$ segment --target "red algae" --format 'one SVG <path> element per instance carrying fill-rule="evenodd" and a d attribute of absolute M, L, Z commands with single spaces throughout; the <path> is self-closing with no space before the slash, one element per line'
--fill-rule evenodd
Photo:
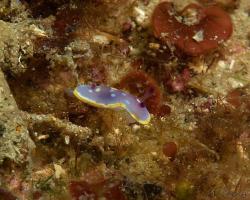
<path fill-rule="evenodd" d="M 103 184 L 90 184 L 84 181 L 72 181 L 69 186 L 70 192 L 74 200 L 75 199 L 76 200 L 84 198 L 84 199 L 91 200 L 96 200 L 103 196 L 107 199 L 112 200 L 126 200 L 126 198 L 121 189 L 121 184 L 117 183 Z"/>
<path fill-rule="evenodd" d="M 175 142 L 168 142 L 163 145 L 163 149 L 162 149 L 165 156 L 169 157 L 171 159 L 169 160 L 174 160 L 175 157 L 177 153 L 177 146 Z"/>
<path fill-rule="evenodd" d="M 15 200 L 18 198 L 16 197 L 10 192 L 4 189 L 0 188 L 0 199 L 7 200 Z"/>
<path fill-rule="evenodd" d="M 155 114 L 157 114 L 161 105 L 162 97 L 160 89 L 155 80 L 145 73 L 146 72 L 140 71 L 133 71 L 125 76 L 121 81 L 120 83 L 120 87 L 127 90 L 133 94 L 134 95 L 138 96 L 148 109 L 150 113 Z"/>
<path fill-rule="evenodd" d="M 123 193 L 121 188 L 122 186 L 122 185 L 118 183 L 119 184 L 111 184 L 107 186 L 105 191 L 104 193 L 104 197 L 105 195 L 106 199 L 113 200 L 125 200 L 127 199 Z"/>
<path fill-rule="evenodd" d="M 96 200 L 100 198 L 100 197 L 104 197 L 110 200 L 126 200 L 126 198 L 122 190 L 122 185 L 120 181 L 111 180 L 111 178 L 109 177 L 104 177 L 101 172 L 95 169 L 96 170 L 92 170 L 86 174 L 83 178 L 83 180 L 75 181 L 71 181 L 69 185 L 69 190 L 72 197 L 77 200 L 81 198 L 92 200 Z"/>
<path fill-rule="evenodd" d="M 95 190 L 95 186 L 93 185 L 89 185 L 87 182 L 83 181 L 72 181 L 69 186 L 70 193 L 74 200 L 77 200 L 81 198 L 95 200 L 97 200 L 97 194 Z"/>
<path fill-rule="evenodd" d="M 83 178 L 83 180 L 71 181 L 69 185 L 69 190 L 72 197 L 77 200 L 81 198 L 91 199 L 95 200 L 98 199 L 98 191 L 103 187 L 106 180 L 105 179 L 103 175 L 98 170 L 94 169 L 85 174 L 85 175 Z"/>
<path fill-rule="evenodd" d="M 244 88 L 242 89 L 236 89 L 229 92 L 226 97 L 227 102 L 235 108 L 240 109 L 238 108 L 244 107 L 244 109 L 250 110 L 250 99 L 249 95 L 245 89 Z"/>
<path fill-rule="evenodd" d="M 190 12 L 196 13 L 196 20 L 190 24 L 186 24 L 182 22 L 183 20 L 176 18 L 180 18 L 183 16 L 176 16 L 180 14 L 178 13 L 177 15 L 172 3 L 168 2 L 161 2 L 155 9 L 152 18 L 153 31 L 155 36 L 160 39 L 164 42 L 169 42 L 175 45 L 179 49 L 186 54 L 192 56 L 197 56 L 208 53 L 215 49 L 223 42 L 230 38 L 233 30 L 232 22 L 230 16 L 223 10 L 219 7 L 215 6 L 203 7 L 197 4 L 190 4 L 183 9 L 180 13 L 183 14 Z"/>
<path fill-rule="evenodd" d="M 241 103 L 240 98 L 242 94 L 239 90 L 234 90 L 230 92 L 229 93 L 227 96 L 227 101 L 232 105 L 237 108 L 240 107 Z"/>
<path fill-rule="evenodd" d="M 163 117 L 169 115 L 171 112 L 171 107 L 167 105 L 162 105 L 159 110 L 157 114 L 158 117 Z"/>
<path fill-rule="evenodd" d="M 40 200 L 42 197 L 42 193 L 39 191 L 35 191 L 35 193 L 34 191 L 32 195 L 33 199 L 34 200 Z"/>

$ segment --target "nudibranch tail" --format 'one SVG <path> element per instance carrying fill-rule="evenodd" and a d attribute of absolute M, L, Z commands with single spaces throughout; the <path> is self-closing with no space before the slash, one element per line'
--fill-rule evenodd
<path fill-rule="evenodd" d="M 73 94 L 80 100 L 86 103 L 96 107 L 107 108 L 121 108 L 119 107 L 126 109 L 131 116 L 137 121 L 142 124 L 148 124 L 150 121 L 150 114 L 147 109 L 138 98 L 126 92 L 110 87 L 102 85 L 97 86 L 85 85 L 79 85 L 74 89 Z"/>

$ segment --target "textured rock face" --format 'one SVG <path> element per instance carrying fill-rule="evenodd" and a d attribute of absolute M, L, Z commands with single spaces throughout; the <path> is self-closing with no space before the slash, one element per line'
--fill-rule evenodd
<path fill-rule="evenodd" d="M 6 82 L 3 74 L 0 69 L 0 162 L 1 164 L 6 157 L 16 162 L 22 162 L 26 160 L 28 152 L 34 145 L 29 136 L 28 131 L 26 125 L 20 116 L 20 112 Z"/>
<path fill-rule="evenodd" d="M 27 123 L 23 120 L 21 116 L 21 112 L 18 107 L 3 74 L 2 70 L 7 71 L 14 75 L 21 74 L 27 70 L 26 66 L 22 64 L 22 60 L 29 57 L 29 56 L 33 55 L 33 47 L 31 42 L 33 38 L 43 33 L 35 26 L 27 21 L 23 23 L 12 23 L 0 20 L 0 88 L 0 163 L 2 163 L 5 158 L 9 158 L 11 160 L 15 162 L 25 162 L 28 158 L 28 154 L 30 150 L 34 147 L 34 144 L 30 138 L 27 128 Z"/>
<path fill-rule="evenodd" d="M 21 64 L 19 57 L 20 59 L 19 50 L 22 48 L 19 46 L 18 37 L 18 31 L 13 28 L 12 23 L 10 23 L 0 20 L 0 33 L 1 31 L 0 40 L 0 49 L 1 47 L 0 56 L 0 60 L 1 68 L 5 70 L 6 69 L 12 69 L 10 70 L 14 72 L 20 71 L 17 69 L 21 69 L 23 68 L 19 65 Z"/>
<path fill-rule="evenodd" d="M 232 0 L 173 0 L 177 15 L 172 19 L 192 25 L 192 22 L 200 22 L 196 12 L 177 13 L 190 4 L 198 2 L 205 7 L 217 2 L 231 16 L 234 29 L 232 36 L 207 55 L 193 57 L 185 55 L 170 42 L 166 44 L 153 35 L 152 14 L 161 0 L 0 0 L 0 200 L 13 198 L 24 199 L 98 199 L 121 200 L 146 199 L 150 200 L 171 199 L 242 199 L 243 194 L 247 198 L 250 182 L 250 130 L 249 126 L 250 106 L 250 51 L 249 47 L 250 0 L 241 0 L 239 6 L 229 5 Z M 92 84 L 122 89 L 144 101 L 152 116 L 150 123 L 144 126 L 132 122 L 127 113 L 120 110 L 103 109 L 90 106 L 79 101 L 67 92 L 80 84 Z M 199 30 L 189 39 L 200 42 L 205 38 L 204 32 Z"/>

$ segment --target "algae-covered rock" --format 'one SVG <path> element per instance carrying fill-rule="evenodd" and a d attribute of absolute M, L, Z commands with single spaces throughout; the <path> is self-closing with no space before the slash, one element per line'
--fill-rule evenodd
<path fill-rule="evenodd" d="M 7 21 L 19 21 L 25 18 L 27 18 L 28 12 L 25 11 L 25 6 L 23 6 L 19 0 L 1 0 L 0 3 L 0 19 Z"/>
<path fill-rule="evenodd" d="M 31 22 L 29 20 L 17 23 L 11 23 L 0 20 L 0 33 L 1 31 L 0 38 L 0 66 L 4 71 L 9 70 L 14 74 L 18 74 L 26 71 L 27 65 L 25 61 L 33 55 L 33 45 L 32 40 L 38 37 L 45 37 L 46 35 L 44 31 L 40 29 L 35 25 Z"/>
<path fill-rule="evenodd" d="M 21 162 L 26 161 L 28 153 L 34 145 L 29 136 L 28 129 L 27 131 L 26 125 L 20 116 L 20 111 L 19 111 L 14 99 L 5 80 L 3 73 L 0 70 L 0 162 L 1 164 L 6 157 L 16 162 Z"/>

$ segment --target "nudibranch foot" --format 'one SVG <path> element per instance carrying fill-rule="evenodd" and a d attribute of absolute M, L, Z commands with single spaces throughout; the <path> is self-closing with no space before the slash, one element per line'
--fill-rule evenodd
<path fill-rule="evenodd" d="M 74 89 L 73 94 L 80 100 L 86 103 L 96 107 L 107 108 L 122 108 L 128 111 L 129 114 L 138 122 L 142 124 L 148 124 L 150 120 L 150 114 L 147 109 L 144 105 L 139 99 L 132 95 L 124 91 L 114 88 L 102 85 L 79 85 Z"/>

